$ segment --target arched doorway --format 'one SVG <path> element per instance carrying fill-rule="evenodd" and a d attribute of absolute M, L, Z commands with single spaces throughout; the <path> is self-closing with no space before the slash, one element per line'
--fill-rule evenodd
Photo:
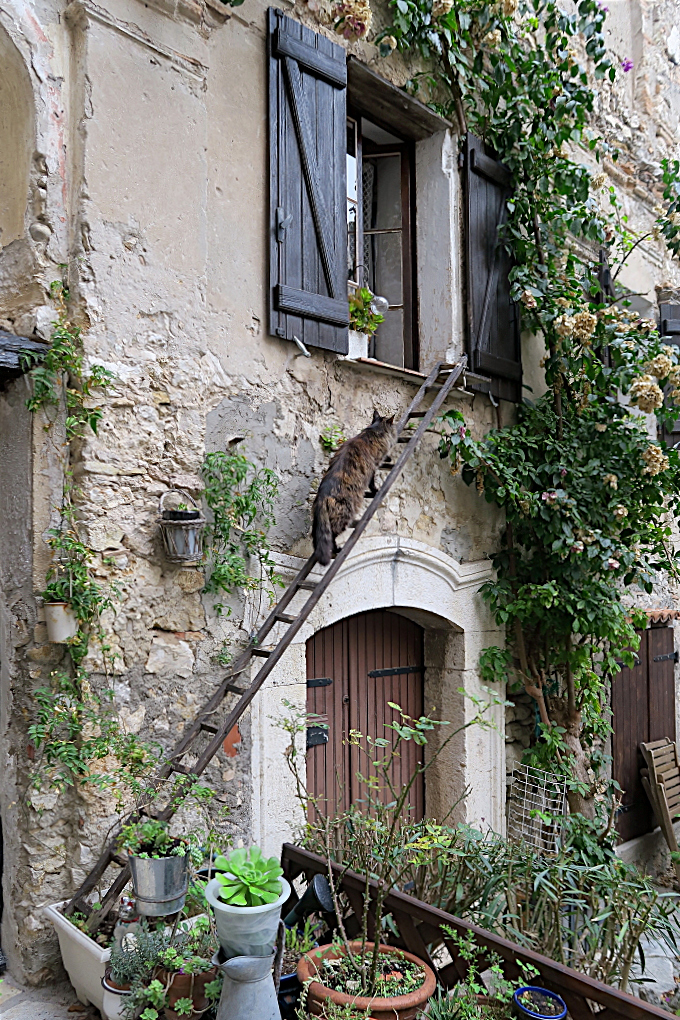
<path fill-rule="evenodd" d="M 384 726 L 399 716 L 388 704 L 396 703 L 409 715 L 416 718 L 423 713 L 424 656 L 424 630 L 418 624 L 395 612 L 373 610 L 343 619 L 319 631 L 308 639 L 306 647 L 307 671 L 307 711 L 320 717 L 328 726 L 328 733 L 312 731 L 307 754 L 307 788 L 325 813 L 332 814 L 349 806 L 362 796 L 355 772 L 369 773 L 368 760 L 345 739 L 352 729 L 374 738 L 390 735 Z M 393 768 L 393 782 L 398 789 L 407 781 L 422 755 L 422 748 L 408 741 Z M 419 820 L 424 814 L 424 781 L 421 775 L 412 788 L 410 797 L 411 817 Z"/>

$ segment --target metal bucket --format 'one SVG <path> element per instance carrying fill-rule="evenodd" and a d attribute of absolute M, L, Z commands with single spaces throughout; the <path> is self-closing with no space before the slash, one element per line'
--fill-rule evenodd
<path fill-rule="evenodd" d="M 130 855 L 129 860 L 137 906 L 142 915 L 156 917 L 175 913 L 184 907 L 188 886 L 188 856 L 173 856 L 157 859 L 147 859 Z"/>

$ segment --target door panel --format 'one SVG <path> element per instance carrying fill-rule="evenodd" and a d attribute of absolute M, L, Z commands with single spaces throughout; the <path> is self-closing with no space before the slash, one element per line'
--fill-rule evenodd
<path fill-rule="evenodd" d="M 617 817 L 616 827 L 622 841 L 629 840 L 652 830 L 655 824 L 652 810 L 641 783 L 640 770 L 643 764 L 639 744 L 667 737 L 675 741 L 675 696 L 674 663 L 671 658 L 657 659 L 673 653 L 673 628 L 649 628 L 642 633 L 637 665 L 633 669 L 623 668 L 612 684 L 613 735 L 612 739 L 613 775 L 624 791 L 621 807 Z"/>
<path fill-rule="evenodd" d="M 376 610 L 349 618 L 319 632 L 307 641 L 307 677 L 332 677 L 333 683 L 328 687 L 308 689 L 307 710 L 323 715 L 328 724 L 329 743 L 310 748 L 307 754 L 307 779 L 309 792 L 323 802 L 330 813 L 346 808 L 359 799 L 362 793 L 355 773 L 359 770 L 368 775 L 374 772 L 367 757 L 344 742 L 352 729 L 374 738 L 391 735 L 384 726 L 398 716 L 389 706 L 390 701 L 401 706 L 409 715 L 416 717 L 423 712 L 423 631 L 421 627 L 396 613 Z M 392 782 L 398 791 L 421 759 L 422 749 L 409 742 L 393 767 Z M 410 802 L 413 818 L 421 819 L 424 812 L 424 785 L 422 775 L 411 790 Z M 375 676 L 370 673 L 409 667 L 410 671 Z M 385 797 L 393 799 L 386 790 Z"/>

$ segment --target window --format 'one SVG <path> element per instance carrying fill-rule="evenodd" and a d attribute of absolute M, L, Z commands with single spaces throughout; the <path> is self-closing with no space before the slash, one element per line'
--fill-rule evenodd
<path fill-rule="evenodd" d="M 365 117 L 356 114 L 349 117 L 347 123 L 347 209 L 348 231 L 348 289 L 366 287 L 389 302 L 389 309 L 369 344 L 369 357 L 398 367 L 417 368 L 417 333 L 414 320 L 414 270 L 412 226 L 413 164 L 411 145 L 403 139 L 375 124 Z"/>

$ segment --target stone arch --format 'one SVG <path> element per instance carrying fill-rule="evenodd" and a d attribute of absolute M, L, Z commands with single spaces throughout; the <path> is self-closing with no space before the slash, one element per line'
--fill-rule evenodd
<path fill-rule="evenodd" d="M 493 574 L 490 560 L 461 564 L 439 550 L 418 541 L 394 535 L 365 539 L 352 553 L 252 705 L 252 810 L 254 839 L 274 854 L 282 841 L 290 838 L 301 816 L 295 809 L 293 785 L 282 766 L 287 737 L 274 721 L 285 712 L 284 700 L 303 709 L 306 703 L 305 641 L 314 633 L 339 620 L 372 609 L 391 609 L 418 622 L 425 630 L 425 699 L 427 708 L 457 726 L 473 717 L 474 706 L 459 690 L 482 694 L 477 665 L 480 649 L 504 640 L 478 592 L 481 584 Z M 449 745 L 429 779 L 427 812 L 441 818 L 466 787 L 468 795 L 453 813 L 455 819 L 504 830 L 505 772 L 503 709 L 495 709 L 492 729 L 470 728 Z M 287 582 L 303 562 L 286 556 L 278 567 Z"/>
<path fill-rule="evenodd" d="M 36 127 L 32 85 L 29 74 L 21 54 L 5 29 L 0 25 L 0 64 L 2 71 L 0 78 L 0 250 L 24 235 L 26 210 L 29 196 L 31 164 L 35 146 Z"/>

